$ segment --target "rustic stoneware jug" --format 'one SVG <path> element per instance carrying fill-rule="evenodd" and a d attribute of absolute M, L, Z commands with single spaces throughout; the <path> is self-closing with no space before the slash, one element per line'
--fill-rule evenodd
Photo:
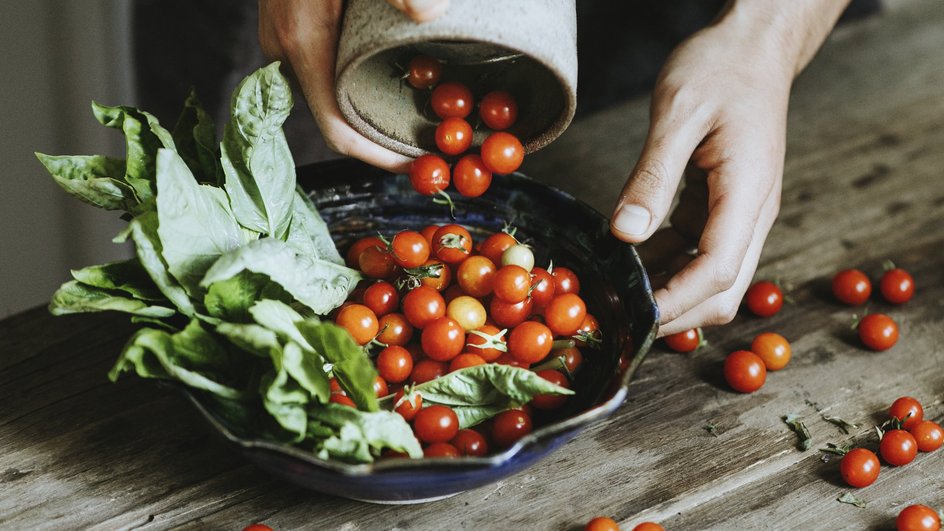
<path fill-rule="evenodd" d="M 433 21 L 420 24 L 414 22 L 382 0 L 349 0 L 346 7 L 337 56 L 337 97 L 342 114 L 357 131 L 377 143 L 407 156 L 416 157 L 434 148 L 434 131 L 439 120 L 429 108 L 429 91 L 415 89 L 401 79 L 411 57 L 424 53 L 444 62 L 443 80 L 467 83 L 477 100 L 491 90 L 506 90 L 514 96 L 519 106 L 519 118 L 509 131 L 519 137 L 528 153 L 541 148 L 559 136 L 571 121 L 575 111 L 577 70 L 575 0 L 453 0 L 445 15 Z M 489 131 L 481 124 L 474 134 L 474 144 L 479 145 Z M 477 110 L 467 118 L 474 127 L 477 121 Z"/>

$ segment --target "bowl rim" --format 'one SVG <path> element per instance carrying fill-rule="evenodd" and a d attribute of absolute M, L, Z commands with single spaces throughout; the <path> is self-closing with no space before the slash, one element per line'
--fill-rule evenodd
<path fill-rule="evenodd" d="M 350 477 L 363 477 L 386 472 L 404 472 L 424 470 L 496 468 L 508 463 L 527 447 L 544 440 L 586 427 L 604 419 L 614 413 L 626 399 L 631 378 L 645 358 L 655 339 L 659 328 L 659 313 L 645 268 L 634 246 L 630 245 L 630 251 L 634 260 L 639 264 L 642 272 L 638 280 L 643 283 L 647 306 L 652 309 L 653 323 L 638 343 L 628 341 L 621 356 L 631 349 L 635 351 L 629 364 L 620 376 L 619 386 L 610 397 L 596 405 L 572 417 L 543 426 L 523 437 L 510 447 L 500 453 L 485 457 L 435 458 L 413 459 L 389 459 L 357 464 L 334 460 L 322 459 L 313 453 L 288 444 L 256 438 L 245 438 L 236 434 L 208 408 L 197 392 L 183 386 L 177 386 L 206 420 L 224 437 L 244 450 L 260 450 L 274 452 Z M 512 180 L 545 187 L 571 201 L 587 214 L 606 224 L 607 219 L 595 209 L 583 201 L 560 189 L 540 182 L 519 172 L 504 176 Z M 333 169 L 342 168 L 357 170 L 365 169 L 380 176 L 391 174 L 351 159 L 337 159 L 297 167 L 302 172 L 318 170 L 329 174 Z"/>

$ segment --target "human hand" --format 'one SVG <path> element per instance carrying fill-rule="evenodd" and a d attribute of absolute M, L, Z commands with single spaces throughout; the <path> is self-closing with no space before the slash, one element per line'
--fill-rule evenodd
<path fill-rule="evenodd" d="M 705 325 L 723 324 L 732 320 L 753 277 L 765 239 L 778 215 L 785 148 L 786 111 L 793 77 L 811 57 L 831 26 L 829 17 L 816 19 L 817 8 L 804 1 L 801 10 L 765 4 L 766 16 L 747 12 L 760 4 L 738 2 L 713 25 L 693 35 L 675 49 L 664 66 L 653 92 L 649 133 L 641 155 L 623 191 L 611 220 L 611 230 L 618 238 L 633 243 L 649 241 L 639 251 L 651 258 L 666 250 L 682 258 L 659 258 L 656 267 L 674 273 L 654 294 L 660 311 L 660 335 L 666 335 Z M 656 232 L 666 217 L 687 165 L 691 192 L 683 195 L 669 228 Z M 844 6 L 844 2 L 830 2 L 834 22 Z M 696 248 L 695 256 L 684 257 L 686 248 Z M 806 22 L 813 30 L 803 33 Z"/>
<path fill-rule="evenodd" d="M 343 0 L 259 0 L 259 40 L 263 53 L 272 60 L 282 60 L 284 67 L 297 81 L 328 147 L 339 154 L 356 158 L 375 166 L 396 172 L 407 171 L 411 159 L 373 143 L 353 129 L 341 115 L 335 95 L 335 64 L 343 5 Z M 449 0 L 389 0 L 390 4 L 418 23 L 438 18 L 448 8 Z"/>

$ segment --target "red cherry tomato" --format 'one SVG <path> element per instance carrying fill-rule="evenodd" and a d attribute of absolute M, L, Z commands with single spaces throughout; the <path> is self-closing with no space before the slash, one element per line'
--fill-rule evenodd
<path fill-rule="evenodd" d="M 485 166 L 494 173 L 503 174 L 510 174 L 519 168 L 524 158 L 524 148 L 520 142 L 515 136 L 505 132 L 496 132 L 488 136 L 481 146 L 481 156 Z"/>
<path fill-rule="evenodd" d="M 473 97 L 471 91 L 463 84 L 456 82 L 446 82 L 438 85 L 433 91 L 431 95 L 431 106 L 434 113 L 442 119 L 453 118 L 464 118 L 471 113 L 473 106 Z"/>
<path fill-rule="evenodd" d="M 538 267 L 534 267 L 531 271 L 531 282 L 530 295 L 536 308 L 543 308 L 552 300 L 555 294 L 555 284 L 553 276 L 545 269 Z"/>
<path fill-rule="evenodd" d="M 495 364 L 504 365 L 508 365 L 521 368 L 527 368 L 530 366 L 528 363 L 521 361 L 517 359 L 509 353 L 504 353 L 495 360 Z"/>
<path fill-rule="evenodd" d="M 254 523 L 244 528 L 243 531 L 273 531 L 271 527 L 260 523 Z"/>
<path fill-rule="evenodd" d="M 907 396 L 896 399 L 890 407 L 888 412 L 889 416 L 901 420 L 903 429 L 909 430 L 923 420 L 923 408 L 921 404 L 917 399 Z"/>
<path fill-rule="evenodd" d="M 450 443 L 458 449 L 460 455 L 464 456 L 483 457 L 487 455 L 488 451 L 488 446 L 485 437 L 477 431 L 470 429 L 460 429 Z"/>
<path fill-rule="evenodd" d="M 534 408 L 544 410 L 557 409 L 564 405 L 568 399 L 568 395 L 546 394 L 541 394 L 535 396 L 530 403 Z M 570 383 L 567 377 L 561 371 L 550 369 L 537 371 L 537 375 L 561 387 L 569 389 Z"/>
<path fill-rule="evenodd" d="M 389 390 L 386 382 L 381 376 L 377 376 L 374 381 L 373 387 L 376 397 L 383 397 L 389 395 Z"/>
<path fill-rule="evenodd" d="M 563 362 L 568 371 L 573 375 L 583 362 L 583 357 L 579 348 L 571 347 L 567 348 L 556 349 L 551 352 L 550 357 L 555 358 L 563 357 L 564 358 Z"/>
<path fill-rule="evenodd" d="M 471 256 L 459 264 L 456 273 L 456 279 L 458 284 L 462 291 L 471 296 L 479 298 L 483 298 L 492 292 L 494 279 L 497 269 L 494 263 L 484 256 Z"/>
<path fill-rule="evenodd" d="M 509 234 L 504 232 L 499 232 L 491 235 L 482 241 L 479 251 L 481 255 L 492 261 L 496 266 L 501 264 L 501 259 L 504 251 L 513 246 L 518 244 L 517 240 Z"/>
<path fill-rule="evenodd" d="M 860 488 L 865 487 L 871 484 L 877 479 L 880 469 L 880 464 L 877 456 L 869 450 L 862 448 L 856 448 L 849 451 L 842 459 L 840 463 L 840 473 L 844 481 L 849 485 L 856 488 Z"/>
<path fill-rule="evenodd" d="M 465 332 L 459 323 L 450 317 L 442 317 L 426 325 L 421 334 L 421 343 L 425 354 L 431 359 L 445 362 L 451 360 L 460 354 L 465 344 Z"/>
<path fill-rule="evenodd" d="M 470 333 L 467 337 L 467 345 L 469 348 L 469 352 L 476 353 L 487 362 L 492 362 L 502 355 L 504 351 L 500 350 L 491 342 L 485 338 L 475 333 Z M 500 331 L 496 326 L 486 324 L 476 331 L 495 338 L 495 342 L 504 345 L 505 341 L 504 336 L 497 338 Z"/>
<path fill-rule="evenodd" d="M 897 268 L 887 270 L 880 279 L 880 290 L 884 299 L 890 303 L 895 304 L 902 304 L 908 301 L 913 297 L 915 288 L 913 277 L 903 269 Z"/>
<path fill-rule="evenodd" d="M 359 268 L 364 275 L 370 278 L 380 279 L 384 279 L 392 277 L 396 270 L 396 264 L 390 254 L 384 249 L 374 246 L 369 246 L 359 255 L 358 262 Z"/>
<path fill-rule="evenodd" d="M 508 352 L 514 357 L 525 364 L 533 364 L 541 361 L 550 353 L 553 343 L 553 336 L 551 330 L 545 325 L 535 321 L 526 321 L 513 328 L 508 340 Z"/>
<path fill-rule="evenodd" d="M 447 442 L 455 437 L 459 429 L 459 422 L 456 413 L 448 407 L 441 405 L 430 405 L 420 410 L 416 415 L 413 422 L 414 431 L 418 439 L 422 442 L 430 444 Z"/>
<path fill-rule="evenodd" d="M 377 338 L 378 341 L 389 346 L 404 346 L 412 339 L 413 333 L 413 329 L 409 322 L 403 314 L 397 313 L 389 313 L 379 318 L 379 332 Z"/>
<path fill-rule="evenodd" d="M 526 299 L 517 303 L 507 303 L 497 298 L 492 298 L 489 307 L 489 314 L 495 324 L 504 328 L 513 328 L 526 320 L 532 312 L 533 304 L 531 299 Z"/>
<path fill-rule="evenodd" d="M 491 129 L 497 131 L 506 129 L 512 126 L 516 121 L 518 114 L 518 108 L 515 100 L 509 93 L 502 91 L 492 91 L 485 95 L 480 102 L 479 107 L 479 113 L 483 123 Z"/>
<path fill-rule="evenodd" d="M 444 442 L 436 443 L 430 445 L 424 449 L 424 457 L 429 458 L 455 458 L 460 456 L 459 450 L 451 444 Z"/>
<path fill-rule="evenodd" d="M 440 377 L 448 372 L 448 366 L 446 363 L 430 359 L 423 359 L 415 363 L 413 371 L 411 374 L 411 381 L 415 384 L 424 383 Z"/>
<path fill-rule="evenodd" d="M 440 227 L 439 225 L 429 225 L 423 228 L 420 232 L 426 239 L 429 245 L 432 246 L 433 237 L 435 233 Z"/>
<path fill-rule="evenodd" d="M 897 342 L 899 335 L 899 331 L 896 323 L 888 315 L 875 313 L 867 315 L 862 318 L 858 325 L 858 333 L 861 340 L 866 347 L 872 350 L 879 351 L 883 351 L 889 349 Z"/>
<path fill-rule="evenodd" d="M 696 328 L 663 337 L 667 347 L 675 352 L 686 353 L 696 350 L 702 341 L 702 333 L 700 328 Z"/>
<path fill-rule="evenodd" d="M 376 315 L 366 306 L 358 304 L 350 304 L 340 309 L 336 318 L 336 324 L 349 332 L 354 340 L 360 345 L 368 344 L 377 334 L 379 328 L 379 324 Z"/>
<path fill-rule="evenodd" d="M 743 350 L 730 353 L 724 363 L 724 376 L 729 385 L 738 392 L 749 393 L 756 391 L 764 385 L 766 378 L 766 369 L 763 360 L 752 352 Z"/>
<path fill-rule="evenodd" d="M 398 308 L 400 300 L 399 294 L 394 286 L 388 282 L 384 281 L 380 281 L 369 286 L 365 291 L 363 297 L 364 305 L 371 309 L 378 317 L 383 316 L 394 311 Z"/>
<path fill-rule="evenodd" d="M 664 528 L 660 525 L 656 523 L 650 522 L 644 522 L 634 527 L 632 531 L 664 531 Z"/>
<path fill-rule="evenodd" d="M 355 268 L 359 268 L 359 260 L 361 253 L 369 247 L 376 247 L 380 249 L 384 249 L 384 242 L 377 236 L 369 236 L 358 240 L 350 247 L 346 256 L 346 262 L 349 267 Z"/>
<path fill-rule="evenodd" d="M 461 118 L 447 118 L 438 125 L 435 131 L 435 141 L 437 146 L 440 151 L 448 155 L 458 155 L 468 150 L 472 143 L 473 137 L 472 127 L 466 121 Z"/>
<path fill-rule="evenodd" d="M 911 462 L 916 457 L 918 449 L 916 441 L 913 435 L 905 430 L 893 429 L 885 432 L 881 440 L 879 448 L 879 452 L 883 459 L 889 464 L 895 466 L 902 466 Z"/>
<path fill-rule="evenodd" d="M 421 277 L 420 283 L 425 286 L 435 289 L 437 291 L 443 291 L 450 285 L 452 278 L 452 271 L 449 266 L 442 261 L 437 259 L 426 260 L 422 267 L 430 270 L 430 275 Z"/>
<path fill-rule="evenodd" d="M 593 315 L 587 313 L 574 336 L 576 339 L 575 344 L 579 347 L 584 347 L 588 346 L 588 341 L 593 342 L 591 338 L 597 341 L 602 340 L 599 323 Z M 586 338 L 586 341 L 582 338 Z"/>
<path fill-rule="evenodd" d="M 516 303 L 524 300 L 528 296 L 531 285 L 531 278 L 529 272 L 525 269 L 516 265 L 507 265 L 498 269 L 493 278 L 492 286 L 495 297 L 507 303 Z"/>
<path fill-rule="evenodd" d="M 563 267 L 554 267 L 552 273 L 555 283 L 555 294 L 560 295 L 568 293 L 579 294 L 580 290 L 580 281 L 576 274 L 570 269 Z"/>
<path fill-rule="evenodd" d="M 914 437 L 916 441 L 918 450 L 922 452 L 929 452 L 934 451 L 941 447 L 944 442 L 944 429 L 938 424 L 932 421 L 927 420 L 923 420 L 911 427 L 909 431 Z"/>
<path fill-rule="evenodd" d="M 376 363 L 378 374 L 386 381 L 392 383 L 401 383 L 408 379 L 413 369 L 413 359 L 409 352 L 404 348 L 400 346 L 389 346 L 380 351 L 377 358 Z"/>
<path fill-rule="evenodd" d="M 588 522 L 584 528 L 584 531 L 619 531 L 619 524 L 614 520 L 608 517 L 595 517 Z"/>
<path fill-rule="evenodd" d="M 425 55 L 417 55 L 410 60 L 407 67 L 406 81 L 415 88 L 420 89 L 429 89 L 436 85 L 440 80 L 442 75 L 442 63 L 436 59 Z"/>
<path fill-rule="evenodd" d="M 745 296 L 746 305 L 751 312 L 760 317 L 769 317 L 774 315 L 779 312 L 783 304 L 783 296 L 782 292 L 778 286 L 772 282 L 768 281 L 760 281 L 753 284 L 748 290 Z"/>
<path fill-rule="evenodd" d="M 565 293 L 565 294 L 554 297 L 544 310 L 544 315 L 546 323 L 555 336 L 572 336 L 577 332 L 586 316 L 586 307 L 584 302 L 578 295 L 571 293 Z"/>
<path fill-rule="evenodd" d="M 791 348 L 789 342 L 782 336 L 778 334 L 769 332 L 757 335 L 754 339 L 751 346 L 751 351 L 758 355 L 763 361 L 768 371 L 775 371 L 784 368 L 789 362 L 791 358 Z"/>
<path fill-rule="evenodd" d="M 940 531 L 941 527 L 941 519 L 937 511 L 927 506 L 919 504 L 915 504 L 907 507 L 900 512 L 896 519 L 896 527 L 897 531 Z"/>
<path fill-rule="evenodd" d="M 857 269 L 847 269 L 839 272 L 833 277 L 832 284 L 832 289 L 833 293 L 838 300 L 848 305 L 859 305 L 867 301 L 871 293 L 872 287 L 869 278 L 861 271 Z"/>
<path fill-rule="evenodd" d="M 519 409 L 511 409 L 498 414 L 494 419 L 492 429 L 492 439 L 499 448 L 506 448 L 511 446 L 523 437 L 531 432 L 532 428 L 532 424 L 530 416 L 525 412 Z"/>
<path fill-rule="evenodd" d="M 446 304 L 441 294 L 433 288 L 426 286 L 420 286 L 406 293 L 402 300 L 402 307 L 404 314 L 412 326 L 416 328 L 422 329 L 430 323 L 444 316 L 446 311 Z"/>
<path fill-rule="evenodd" d="M 401 390 L 396 393 L 394 399 L 394 411 L 402 416 L 407 422 L 411 422 L 422 407 L 422 397 L 419 393 L 408 395 L 404 399 L 404 390 Z"/>
<path fill-rule="evenodd" d="M 486 362 L 480 355 L 472 353 L 462 353 L 451 360 L 449 367 L 449 372 L 454 372 L 454 371 L 470 367 L 487 364 Z"/>
<path fill-rule="evenodd" d="M 420 194 L 429 196 L 434 195 L 444 190 L 448 187 L 450 180 L 450 173 L 448 164 L 441 158 L 435 155 L 427 154 L 416 158 L 411 164 L 409 174 L 412 187 Z"/>
<path fill-rule="evenodd" d="M 432 248 L 433 252 L 438 259 L 448 264 L 457 264 L 467 258 L 471 254 L 473 242 L 471 235 L 466 229 L 458 225 L 452 224 L 441 226 L 434 234 Z"/>
<path fill-rule="evenodd" d="M 452 180 L 457 190 L 462 195 L 466 197 L 476 197 L 480 196 L 486 192 L 490 185 L 492 180 L 492 172 L 488 169 L 479 155 L 471 154 L 463 157 L 456 163 L 453 169 Z"/>
<path fill-rule="evenodd" d="M 393 237 L 390 247 L 391 255 L 398 266 L 405 268 L 415 268 L 422 265 L 428 260 L 431 251 L 429 243 L 421 233 L 413 231 L 401 231 Z"/>
<path fill-rule="evenodd" d="M 354 401 L 349 397 L 345 395 L 336 393 L 331 395 L 329 401 L 333 403 L 350 407 L 356 409 L 356 405 Z"/>

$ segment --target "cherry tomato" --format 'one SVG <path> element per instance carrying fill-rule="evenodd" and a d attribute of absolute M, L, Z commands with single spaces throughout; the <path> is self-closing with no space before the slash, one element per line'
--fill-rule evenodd
<path fill-rule="evenodd" d="M 526 321 L 516 326 L 512 331 L 508 340 L 508 352 L 514 357 L 523 363 L 530 364 L 536 363 L 546 358 L 552 349 L 553 337 L 551 330 L 546 326 L 535 321 Z"/>
<path fill-rule="evenodd" d="M 511 246 L 502 253 L 501 266 L 516 265 L 524 269 L 529 272 L 533 269 L 534 263 L 534 256 L 530 247 L 522 244 L 517 244 Z"/>
<path fill-rule="evenodd" d="M 696 350 L 702 342 L 702 333 L 700 328 L 696 328 L 663 337 L 667 347 L 675 352 L 686 353 Z"/>
<path fill-rule="evenodd" d="M 532 428 L 531 418 L 527 413 L 520 409 L 511 409 L 498 414 L 494 419 L 492 429 L 492 439 L 499 448 L 506 448 L 511 446 L 523 437 L 531 432 Z"/>
<path fill-rule="evenodd" d="M 356 409 L 356 405 L 354 401 L 349 397 L 345 395 L 336 393 L 331 395 L 329 401 L 333 403 L 350 407 Z"/>
<path fill-rule="evenodd" d="M 483 457 L 487 455 L 488 451 L 488 446 L 485 437 L 480 433 L 471 429 L 460 429 L 450 443 L 458 449 L 460 455 L 464 456 Z"/>
<path fill-rule="evenodd" d="M 896 323 L 888 315 L 876 313 L 867 315 L 862 318 L 858 325 L 858 333 L 861 340 L 866 347 L 872 350 L 879 351 L 883 351 L 889 349 L 897 342 L 899 335 L 899 331 Z"/>
<path fill-rule="evenodd" d="M 420 279 L 421 284 L 425 286 L 430 287 L 438 291 L 443 291 L 450 285 L 452 278 L 452 271 L 449 266 L 442 261 L 435 259 L 430 259 L 422 267 L 429 269 L 432 266 L 439 266 L 429 276 L 425 276 Z"/>
<path fill-rule="evenodd" d="M 469 352 L 476 353 L 487 362 L 493 362 L 505 352 L 495 347 L 494 343 L 504 345 L 505 341 L 504 336 L 497 338 L 501 331 L 495 326 L 486 324 L 476 330 L 495 339 L 492 342 L 476 334 L 471 333 L 467 336 Z"/>
<path fill-rule="evenodd" d="M 586 524 L 584 531 L 619 531 L 619 524 L 614 520 L 608 517 L 595 517 Z"/>
<path fill-rule="evenodd" d="M 341 386 L 337 379 L 333 377 L 329 379 L 329 387 L 331 394 L 336 394 L 347 395 Z"/>
<path fill-rule="evenodd" d="M 448 264 L 456 264 L 466 259 L 471 253 L 473 242 L 471 235 L 466 229 L 458 225 L 451 224 L 440 227 L 434 235 L 432 248 L 436 258 Z"/>
<path fill-rule="evenodd" d="M 424 457 L 429 458 L 455 458 L 460 456 L 459 450 L 451 444 L 444 442 L 436 443 L 430 445 L 424 449 Z"/>
<path fill-rule="evenodd" d="M 434 113 L 442 119 L 453 118 L 464 118 L 471 113 L 473 106 L 473 97 L 471 91 L 463 84 L 456 82 L 446 82 L 438 85 L 433 91 L 431 95 L 431 106 Z"/>
<path fill-rule="evenodd" d="M 400 267 L 407 268 L 415 268 L 424 264 L 429 259 L 430 251 L 430 244 L 421 233 L 413 231 L 402 231 L 395 235 L 391 242 L 390 248 L 393 259 Z"/>
<path fill-rule="evenodd" d="M 479 298 L 485 297 L 492 292 L 493 282 L 497 269 L 494 263 L 484 256 L 471 256 L 459 264 L 456 273 L 456 279 L 459 286 L 464 292 L 471 296 Z"/>
<path fill-rule="evenodd" d="M 482 241 L 479 251 L 481 255 L 489 259 L 492 263 L 497 265 L 501 264 L 502 255 L 506 249 L 514 245 L 518 244 L 517 240 L 509 234 L 504 232 L 499 232 L 491 235 Z"/>
<path fill-rule="evenodd" d="M 782 336 L 778 334 L 769 332 L 757 335 L 754 339 L 751 346 L 751 351 L 758 355 L 763 361 L 767 370 L 774 371 L 784 368 L 789 362 L 791 358 L 791 348 L 789 342 Z"/>
<path fill-rule="evenodd" d="M 514 135 L 504 132 L 495 132 L 488 136 L 482 144 L 481 149 L 481 156 L 484 163 L 493 173 L 504 174 L 512 173 L 519 168 L 524 158 L 524 149 L 520 141 Z"/>
<path fill-rule="evenodd" d="M 763 360 L 753 352 L 740 350 L 730 353 L 724 363 L 724 376 L 729 385 L 738 392 L 749 393 L 756 391 L 764 385 L 766 378 L 766 369 Z"/>
<path fill-rule="evenodd" d="M 854 448 L 847 453 L 842 459 L 840 463 L 840 473 L 844 481 L 849 485 L 856 488 L 860 488 L 865 487 L 871 484 L 877 479 L 880 469 L 880 464 L 877 456 L 869 450 L 862 448 Z"/>
<path fill-rule="evenodd" d="M 350 247 L 346 256 L 346 262 L 349 267 L 355 268 L 359 268 L 359 260 L 361 253 L 369 247 L 377 247 L 381 249 L 384 248 L 384 242 L 377 236 L 369 236 L 358 240 Z"/>
<path fill-rule="evenodd" d="M 902 304 L 908 301 L 913 297 L 915 288 L 913 277 L 903 269 L 897 268 L 887 270 L 880 279 L 880 291 L 884 299 L 890 303 L 895 304 Z"/>
<path fill-rule="evenodd" d="M 582 321 L 580 326 L 574 336 L 576 339 L 575 344 L 579 347 L 584 347 L 588 346 L 588 340 L 592 343 L 599 342 L 602 338 L 599 323 L 593 315 L 587 313 Z M 587 340 L 582 339 L 580 338 L 587 338 Z"/>
<path fill-rule="evenodd" d="M 546 306 L 544 313 L 546 323 L 555 336 L 570 336 L 575 334 L 581 325 L 586 316 L 586 307 L 583 301 L 578 295 L 571 293 L 565 293 L 565 294 L 557 296 Z"/>
<path fill-rule="evenodd" d="M 402 416 L 407 422 L 411 422 L 422 407 L 422 396 L 418 393 L 408 395 L 404 398 L 405 393 L 402 389 L 396 393 L 394 400 L 394 411 Z"/>
<path fill-rule="evenodd" d="M 656 523 L 650 522 L 644 522 L 634 527 L 632 531 L 664 531 L 664 528 L 660 525 Z"/>
<path fill-rule="evenodd" d="M 531 270 L 531 282 L 530 295 L 536 308 L 543 308 L 552 300 L 555 294 L 555 283 L 552 275 L 543 268 L 536 267 Z"/>
<path fill-rule="evenodd" d="M 560 295 L 568 293 L 579 294 L 580 290 L 580 284 L 579 279 L 575 273 L 570 269 L 563 267 L 553 267 L 552 275 L 555 281 L 555 291 L 556 295 Z"/>
<path fill-rule="evenodd" d="M 387 396 L 389 394 L 389 390 L 386 382 L 381 376 L 377 376 L 374 381 L 373 386 L 374 391 L 376 396 L 379 397 Z"/>
<path fill-rule="evenodd" d="M 516 265 L 506 265 L 497 270 L 493 278 L 492 286 L 495 297 L 507 303 L 516 303 L 524 300 L 529 294 L 531 283 L 531 277 L 527 270 Z"/>
<path fill-rule="evenodd" d="M 434 225 L 429 225 L 423 228 L 420 232 L 424 237 L 427 241 L 430 246 L 432 245 L 433 237 L 434 233 L 441 227 L 438 225 L 432 224 Z"/>
<path fill-rule="evenodd" d="M 400 346 L 389 346 L 380 351 L 376 361 L 377 370 L 379 375 L 388 382 L 395 383 L 401 383 L 408 379 L 413 369 L 413 359 L 409 352 L 404 348 Z"/>
<path fill-rule="evenodd" d="M 897 531 L 940 531 L 941 527 L 941 520 L 939 514 L 933 509 L 927 506 L 919 504 L 915 504 L 907 507 L 900 512 L 896 519 L 896 527 Z"/>
<path fill-rule="evenodd" d="M 479 155 L 474 154 L 470 154 L 461 158 L 455 165 L 453 169 L 452 180 L 457 190 L 462 195 L 466 197 L 478 197 L 485 193 L 491 184 L 492 178 L 492 172 L 487 168 Z"/>
<path fill-rule="evenodd" d="M 454 284 L 449 286 L 446 290 L 442 292 L 444 299 L 447 305 L 447 316 L 448 314 L 448 305 L 454 300 L 459 297 L 466 295 L 459 285 Z"/>
<path fill-rule="evenodd" d="M 336 318 L 336 324 L 349 332 L 354 340 L 360 345 L 364 345 L 371 341 L 377 334 L 379 328 L 379 324 L 376 316 L 372 310 L 366 306 L 359 304 L 350 304 L 340 309 Z"/>
<path fill-rule="evenodd" d="M 421 334 L 421 343 L 425 354 L 431 359 L 438 361 L 449 361 L 460 354 L 465 344 L 465 334 L 459 323 L 450 317 L 442 317 L 426 325 Z"/>
<path fill-rule="evenodd" d="M 446 314 L 457 322 L 464 331 L 474 330 L 484 326 L 486 319 L 486 310 L 479 300 L 466 295 L 462 295 L 457 297 L 448 303 Z"/>
<path fill-rule="evenodd" d="M 783 304 L 783 296 L 782 292 L 778 286 L 772 282 L 768 281 L 758 281 L 749 288 L 745 296 L 746 305 L 751 312 L 760 317 L 769 317 L 774 315 L 779 312 Z"/>
<path fill-rule="evenodd" d="M 517 359 L 509 353 L 502 353 L 495 361 L 495 363 L 501 365 L 508 365 L 521 368 L 528 368 L 530 365 L 526 362 L 521 361 Z"/>
<path fill-rule="evenodd" d="M 415 363 L 413 371 L 411 374 L 411 381 L 415 384 L 424 383 L 440 377 L 448 372 L 448 366 L 446 363 L 430 359 L 423 359 Z"/>
<path fill-rule="evenodd" d="M 260 523 L 254 523 L 244 528 L 243 531 L 273 531 L 271 527 Z"/>
<path fill-rule="evenodd" d="M 413 429 L 418 439 L 422 442 L 430 444 L 447 442 L 455 437 L 459 429 L 459 422 L 456 413 L 447 406 L 439 405 L 430 405 L 420 410 L 416 415 L 413 422 Z"/>
<path fill-rule="evenodd" d="M 889 416 L 901 420 L 903 429 L 909 430 L 923 420 L 923 408 L 921 404 L 917 399 L 907 396 L 896 399 L 890 407 L 888 412 Z"/>
<path fill-rule="evenodd" d="M 885 432 L 881 440 L 879 448 L 879 452 L 882 458 L 889 464 L 895 466 L 902 466 L 909 463 L 916 457 L 918 449 L 914 436 L 907 431 L 898 429 L 893 429 Z"/>
<path fill-rule="evenodd" d="M 429 89 L 436 85 L 440 80 L 442 75 L 442 63 L 436 59 L 425 55 L 417 55 L 410 60 L 407 67 L 406 81 L 415 88 L 420 89 Z"/>
<path fill-rule="evenodd" d="M 379 318 L 379 333 L 376 340 L 388 346 L 404 346 L 412 339 L 413 333 L 413 329 L 409 322 L 403 314 L 397 313 L 389 313 Z"/>
<path fill-rule="evenodd" d="M 492 91 L 485 95 L 479 103 L 479 114 L 482 121 L 486 126 L 493 130 L 503 130 L 510 127 L 515 123 L 518 113 L 518 108 L 515 100 L 509 93 L 502 91 Z"/>
<path fill-rule="evenodd" d="M 435 131 L 435 143 L 440 151 L 448 155 L 458 155 L 468 150 L 472 143 L 472 139 L 473 133 L 472 128 L 466 121 L 461 118 L 447 118 L 438 125 Z"/>
<path fill-rule="evenodd" d="M 568 395 L 546 394 L 535 395 L 530 404 L 537 409 L 547 410 L 560 408 L 568 399 Z M 567 377 L 558 370 L 547 369 L 536 372 L 537 375 L 563 388 L 570 389 L 570 383 Z"/>
<path fill-rule="evenodd" d="M 487 364 L 486 362 L 480 355 L 472 353 L 462 353 L 454 358 L 450 363 L 449 368 L 449 372 L 454 372 L 454 371 L 470 367 Z"/>
<path fill-rule="evenodd" d="M 839 272 L 832 278 L 832 291 L 836 298 L 841 302 L 848 305 L 859 305 L 867 301 L 871 293 L 872 287 L 869 278 L 861 271 L 857 269 L 847 269 Z"/>
<path fill-rule="evenodd" d="M 444 190 L 448 187 L 450 180 L 450 173 L 448 164 L 441 158 L 435 155 L 427 154 L 415 159 L 411 164 L 409 174 L 411 184 L 415 191 L 423 195 L 429 196 L 434 195 Z"/>
<path fill-rule="evenodd" d="M 581 351 L 575 347 L 566 348 L 556 349 L 551 352 L 550 357 L 555 358 L 563 357 L 564 358 L 563 362 L 565 366 L 570 373 L 574 373 L 580 366 L 582 364 L 583 358 Z"/>
<path fill-rule="evenodd" d="M 924 452 L 929 452 L 934 451 L 941 447 L 944 442 L 944 429 L 938 424 L 929 420 L 923 420 L 911 427 L 909 431 L 914 436 L 919 451 Z"/>
<path fill-rule="evenodd" d="M 396 264 L 390 254 L 385 250 L 375 246 L 371 246 L 366 248 L 359 256 L 358 261 L 359 268 L 364 275 L 370 278 L 383 279 L 392 277 L 396 270 Z"/>
<path fill-rule="evenodd" d="M 531 313 L 533 305 L 531 299 L 526 299 L 517 303 L 507 303 L 497 298 L 493 298 L 490 303 L 489 308 L 489 314 L 496 325 L 506 328 L 512 328 L 520 324 L 526 320 Z"/>
<path fill-rule="evenodd" d="M 394 286 L 388 282 L 384 281 L 380 281 L 373 284 L 366 289 L 363 296 L 363 301 L 364 305 L 371 309 L 378 317 L 383 316 L 394 311 L 398 308 L 400 300 L 399 294 Z"/>
<path fill-rule="evenodd" d="M 446 309 L 446 304 L 441 294 L 434 289 L 427 286 L 420 286 L 410 291 L 402 298 L 402 308 L 405 315 L 408 320 L 413 327 L 421 329 L 430 323 L 444 316 Z"/>

